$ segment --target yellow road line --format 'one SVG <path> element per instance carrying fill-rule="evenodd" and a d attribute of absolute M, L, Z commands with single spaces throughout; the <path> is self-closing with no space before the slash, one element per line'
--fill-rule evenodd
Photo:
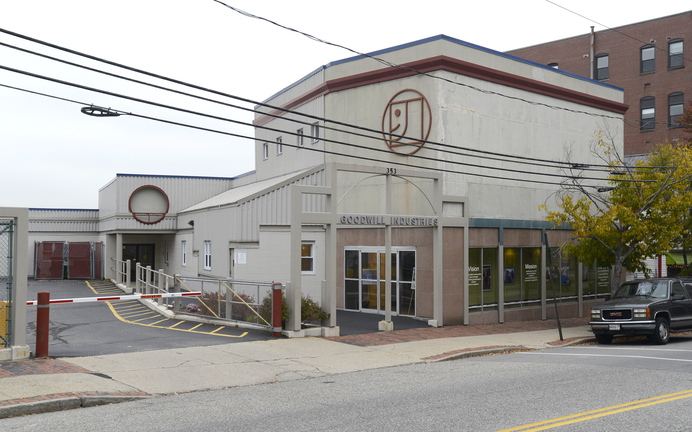
<path fill-rule="evenodd" d="M 498 432 L 510 432 L 514 431 L 529 432 L 534 432 L 594 419 L 632 410 L 646 407 L 682 399 L 692 397 L 692 390 L 678 392 L 654 397 L 594 410 L 553 419 L 497 431 Z"/>

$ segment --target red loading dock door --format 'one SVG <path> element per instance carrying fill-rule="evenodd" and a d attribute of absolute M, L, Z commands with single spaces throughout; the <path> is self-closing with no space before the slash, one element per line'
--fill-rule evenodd
<path fill-rule="evenodd" d="M 64 242 L 42 242 L 36 244 L 36 268 L 35 277 L 42 279 L 63 279 L 63 258 Z"/>
<path fill-rule="evenodd" d="M 91 266 L 91 242 L 70 242 L 68 245 L 68 269 L 67 278 L 72 279 L 78 278 L 81 279 L 89 279 L 92 277 Z"/>
<path fill-rule="evenodd" d="M 102 259 L 102 248 L 103 250 L 102 242 L 95 242 L 93 252 L 93 279 L 99 280 L 103 279 L 102 270 L 103 266 Z"/>
<path fill-rule="evenodd" d="M 35 246 L 35 278 L 40 279 L 103 279 L 103 265 L 102 261 L 103 251 L 103 242 L 37 242 Z M 68 268 L 63 268 L 66 261 Z"/>

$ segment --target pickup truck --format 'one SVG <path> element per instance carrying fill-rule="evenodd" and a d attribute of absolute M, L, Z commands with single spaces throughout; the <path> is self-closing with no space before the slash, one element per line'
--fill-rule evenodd
<path fill-rule="evenodd" d="M 647 335 L 649 339 L 658 344 L 667 344 L 671 332 L 692 331 L 692 282 L 686 282 L 677 278 L 653 278 L 651 279 L 637 279 L 623 283 L 613 296 L 608 300 L 591 308 L 591 319 L 589 323 L 597 341 L 603 344 L 611 343 L 615 335 Z"/>

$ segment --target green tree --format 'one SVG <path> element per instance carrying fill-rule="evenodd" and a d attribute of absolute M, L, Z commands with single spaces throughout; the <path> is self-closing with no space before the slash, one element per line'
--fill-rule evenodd
<path fill-rule="evenodd" d="M 660 144 L 653 152 L 630 165 L 625 165 L 623 158 L 617 152 L 612 139 L 606 142 L 600 133 L 593 151 L 606 163 L 610 170 L 607 176 L 608 187 L 595 185 L 581 173 L 571 173 L 557 195 L 559 211 L 548 211 L 547 220 L 558 225 L 568 225 L 572 230 L 572 240 L 561 246 L 584 262 L 593 262 L 614 267 L 614 276 L 611 282 L 611 294 L 620 286 L 623 269 L 646 272 L 644 259 L 666 253 L 679 243 L 687 233 L 685 221 L 692 206 L 692 193 L 689 185 L 692 180 L 692 151 L 688 145 Z"/>
<path fill-rule="evenodd" d="M 692 143 L 692 102 L 690 102 L 689 106 L 683 110 L 682 114 L 678 119 L 677 117 L 677 122 L 682 125 L 683 129 L 689 134 L 686 138 L 688 143 Z"/>

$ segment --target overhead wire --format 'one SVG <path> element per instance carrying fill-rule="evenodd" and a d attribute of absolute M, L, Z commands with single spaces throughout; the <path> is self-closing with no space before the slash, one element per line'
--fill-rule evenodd
<path fill-rule="evenodd" d="M 99 93 L 123 99 L 189 114 L 251 127 L 252 124 L 222 117 L 160 103 L 79 84 L 9 67 L 1 64 L 0 69 L 80 89 Z M 528 171 L 516 170 L 504 167 L 480 166 L 459 161 L 445 160 L 419 155 L 411 155 L 412 157 L 437 163 L 444 163 L 482 169 L 549 177 L 567 178 L 574 177 L 564 174 L 542 173 L 534 171 Z M 359 149 L 389 154 L 388 150 L 323 138 L 323 141 Z M 484 175 L 479 173 L 462 172 L 447 170 L 455 173 L 488 178 L 507 179 L 506 177 Z M 380 162 L 382 159 L 367 158 L 361 155 L 355 156 L 337 152 L 329 152 L 327 153 Z M 295 133 L 264 126 L 254 126 L 262 129 L 285 134 L 298 135 Z M 429 167 L 407 163 L 396 163 L 404 166 L 430 170 Z M 516 181 L 525 181 L 530 183 L 559 184 L 554 182 L 542 182 L 525 179 L 510 179 Z M 599 178 L 579 176 L 583 180 L 591 180 L 604 181 L 604 178 Z M 117 113 L 132 115 L 134 114 L 116 109 Z M 293 145 L 281 143 L 289 148 Z M 138 114 L 137 117 L 147 118 Z M 438 167 L 432 170 L 440 170 Z M 258 139 L 253 136 L 253 140 Z"/>
<path fill-rule="evenodd" d="M 550 0 L 545 0 L 549 3 L 553 4 L 553 5 L 593 23 L 601 26 L 609 30 L 617 33 L 623 36 L 638 42 L 644 45 L 651 45 L 651 41 L 643 41 L 637 38 L 619 30 L 617 28 L 613 28 L 603 24 L 591 18 L 587 17 L 568 8 L 564 6 L 558 4 Z M 654 45 L 654 49 L 669 53 L 665 50 L 663 48 L 659 48 Z M 689 61 L 692 61 L 691 59 L 685 56 L 683 50 L 683 58 Z"/>
<path fill-rule="evenodd" d="M 226 3 L 220 0 L 211 0 L 244 16 L 254 19 L 261 20 L 283 29 L 297 33 L 310 39 L 323 44 L 343 49 L 359 56 L 372 59 L 386 66 L 408 71 L 424 76 L 474 90 L 483 93 L 520 101 L 533 105 L 542 106 L 557 110 L 563 110 L 576 113 L 611 119 L 620 120 L 619 117 L 593 113 L 532 101 L 494 91 L 481 89 L 466 83 L 462 83 L 440 76 L 421 71 L 404 65 L 400 65 L 386 60 L 380 57 L 365 53 L 360 52 L 351 48 L 319 38 L 310 34 L 284 25 L 270 19 L 247 12 Z M 638 127 L 639 119 L 623 119 L 626 124 L 632 127 Z M 667 125 L 667 122 L 656 122 L 654 123 Z"/>
<path fill-rule="evenodd" d="M 509 178 L 505 176 L 495 176 L 484 174 L 463 172 L 437 167 L 430 167 L 414 165 L 404 162 L 388 161 L 388 164 L 400 166 L 407 168 L 415 168 L 426 171 L 439 172 L 446 172 L 456 174 L 460 174 L 478 177 L 512 181 L 516 181 L 524 183 L 541 184 L 559 186 L 563 182 L 552 182 L 537 180 Z M 202 131 L 225 135 L 243 139 L 256 140 L 254 136 L 245 135 L 190 124 L 131 112 L 123 110 L 111 109 L 120 115 L 124 115 L 158 122 L 166 124 L 184 127 Z M 291 148 L 302 149 L 310 151 L 352 158 L 374 162 L 381 162 L 381 159 L 367 157 L 360 155 L 352 155 L 323 149 L 286 143 L 281 145 Z M 81 105 L 90 105 L 85 102 L 12 86 L 0 83 L 0 87 L 21 91 Z M 597 178 L 592 179 L 580 177 L 580 179 L 591 180 L 607 181 L 607 179 Z M 596 189 L 603 186 L 595 186 L 585 186 Z M 327 142 L 332 142 L 334 140 L 320 139 Z M 556 176 L 565 179 L 564 175 Z M 0 69 L 8 69 L 0 65 Z M 365 147 L 354 145 L 356 147 L 364 148 Z M 386 150 L 380 150 L 384 152 L 389 152 Z M 547 174 L 537 174 L 538 175 L 549 175 Z"/>
<path fill-rule="evenodd" d="M 60 46 L 11 31 L 0 28 L 0 32 L 35 43 L 117 67 L 162 80 L 244 102 L 285 113 L 294 114 L 303 117 L 378 134 L 383 132 L 372 129 L 292 110 L 218 91 L 146 71 Z M 141 81 L 82 65 L 76 63 L 5 43 L 0 43 L 2 46 L 85 69 L 95 72 L 164 90 L 247 111 L 258 112 L 257 110 L 237 105 L 227 103 Z M 504 162 L 519 163 L 534 162 L 542 164 L 554 164 L 560 167 L 570 167 L 574 162 L 562 161 L 551 161 L 543 159 L 457 146 L 425 140 L 425 144 L 432 144 L 444 148 L 459 149 L 470 152 L 480 154 L 484 156 L 491 155 L 503 159 L 496 159 Z M 380 139 L 375 137 L 325 126 L 325 128 L 371 139 Z M 600 170 L 600 168 L 609 169 L 607 165 L 592 164 L 586 169 Z M 281 115 L 268 112 L 261 112 L 261 114 L 276 118 L 286 118 Z M 441 150 L 463 156 L 480 157 L 470 154 L 466 154 L 448 150 Z M 290 121 L 300 123 L 302 122 L 290 118 Z M 301 123 L 307 126 L 310 123 Z M 532 163 L 526 163 L 530 165 L 537 165 Z M 400 138 L 403 137 L 392 134 Z"/>
<path fill-rule="evenodd" d="M 199 89 L 244 101 L 253 103 L 285 112 L 291 112 L 295 114 L 304 115 L 283 108 L 277 107 L 222 93 L 209 89 L 193 85 L 130 67 L 96 57 L 87 55 L 82 53 L 55 45 L 2 29 L 0 30 L 8 34 L 26 39 L 68 52 L 134 71 Z M 215 100 L 175 90 L 134 79 L 77 64 L 72 62 L 67 61 L 3 43 L 0 44 L 4 46 L 47 58 L 100 73 L 154 87 L 160 89 L 202 99 L 211 102 L 218 103 L 236 108 L 254 111 L 242 106 L 228 104 Z M 497 153 L 480 151 L 481 153 L 490 154 L 494 154 L 502 157 L 504 159 L 491 158 L 484 156 L 486 160 L 499 160 L 505 162 L 521 163 L 517 161 L 506 160 L 510 157 L 518 158 L 527 160 L 540 161 L 541 163 L 532 162 L 532 166 L 541 166 L 553 168 L 558 168 L 547 164 L 552 162 L 543 159 L 529 158 L 519 156 Z M 459 164 L 478 168 L 493 169 L 534 175 L 553 176 L 565 177 L 565 175 L 558 175 L 546 173 L 538 173 L 531 171 L 512 170 L 507 168 L 480 166 L 472 164 L 461 163 Z M 568 168 L 573 167 L 575 163 L 558 161 L 552 163 L 562 164 L 562 168 Z M 581 171 L 592 169 L 593 165 L 576 164 L 580 166 Z M 481 157 L 452 151 L 447 151 L 453 154 L 471 157 Z M 338 123 L 328 119 L 312 116 L 312 117 L 322 121 L 333 123 Z M 463 148 L 439 143 L 431 143 L 442 147 Z M 129 98 L 133 100 L 140 102 L 148 103 L 159 106 L 161 105 L 147 101 L 137 100 L 137 98 Z M 266 128 L 277 132 L 288 133 L 287 131 Z M 380 131 L 371 130 L 366 128 L 360 128 L 371 132 L 380 133 Z M 380 138 L 359 134 L 370 139 L 378 139 Z M 479 150 L 467 148 L 463 150 L 476 152 Z M 358 128 L 357 126 L 341 123 L 343 125 Z M 606 165 L 600 167 L 610 169 L 613 167 Z M 351 131 L 347 132 L 342 130 L 336 129 L 338 131 L 353 134 Z M 455 163 L 455 161 L 442 161 L 446 163 Z M 599 178 L 589 178 L 595 180 L 603 180 Z M 271 116 L 270 112 L 262 114 Z M 436 159 L 432 159 L 439 163 L 440 161 Z M 291 121 L 297 121 L 291 118 Z M 373 148 L 367 148 L 369 151 Z M 251 126 L 249 124 L 244 125 Z M 110 95 L 116 96 L 115 94 Z"/>
<path fill-rule="evenodd" d="M 161 79 L 214 93 L 246 102 L 251 102 L 259 106 L 264 106 L 284 112 L 296 114 L 318 120 L 355 128 L 366 131 L 380 134 L 380 131 L 309 115 L 266 104 L 205 88 L 124 65 L 76 51 L 0 28 L 0 31 L 21 38 L 74 54 Z M 600 172 L 604 169 L 612 169 L 611 165 L 586 164 L 558 161 L 547 161 L 543 159 L 526 157 L 486 151 L 428 141 L 423 141 L 443 148 L 440 151 L 461 156 L 481 158 L 481 156 L 463 153 L 455 150 L 445 150 L 449 148 L 455 149 L 459 148 L 464 150 L 483 154 L 484 160 L 493 160 L 505 163 L 528 163 L 522 161 L 530 159 L 532 167 L 540 166 L 559 169 L 568 169 L 577 165 L 582 172 L 591 170 Z M 82 65 L 62 59 L 5 43 L 0 42 L 2 46 L 91 71 L 149 86 L 163 90 L 247 111 L 257 112 L 257 110 L 208 98 L 176 90 Z M 380 138 L 326 126 L 324 128 L 372 139 L 380 140 Z M 285 118 L 279 115 L 263 112 L 260 114 L 272 116 L 276 118 Z M 311 124 L 293 119 L 288 120 L 306 125 Z M 532 171 L 524 171 L 525 174 L 536 174 Z M 519 170 L 504 169 L 510 171 L 523 172 Z M 520 160 L 516 161 L 507 158 L 515 158 Z M 276 132 L 284 132 L 282 129 Z M 487 157 L 493 155 L 499 157 Z M 471 164 L 467 166 L 479 166 Z M 550 164 L 557 164 L 557 167 Z"/>

